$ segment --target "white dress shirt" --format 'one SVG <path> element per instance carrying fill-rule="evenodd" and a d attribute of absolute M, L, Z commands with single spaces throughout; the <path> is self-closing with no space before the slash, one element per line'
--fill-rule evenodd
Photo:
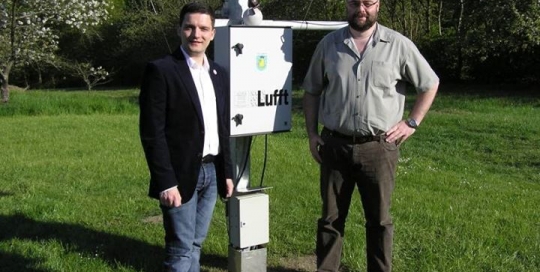
<path fill-rule="evenodd" d="M 217 112 L 215 91 L 210 76 L 210 69 L 207 57 L 205 55 L 202 67 L 195 62 L 181 47 L 182 52 L 186 58 L 187 63 L 190 69 L 197 91 L 201 106 L 204 123 L 204 142 L 203 157 L 207 155 L 217 155 L 219 152 L 219 146 L 218 127 Z"/>

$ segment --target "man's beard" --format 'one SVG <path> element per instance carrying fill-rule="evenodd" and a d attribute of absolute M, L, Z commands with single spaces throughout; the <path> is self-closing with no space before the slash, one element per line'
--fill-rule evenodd
<path fill-rule="evenodd" d="M 358 22 L 358 18 L 360 17 L 360 13 L 355 13 L 355 14 L 349 17 L 348 22 L 349 26 L 353 29 L 360 32 L 363 32 L 367 30 L 373 26 L 377 21 L 378 14 L 371 15 L 367 15 L 366 20 L 363 24 Z"/>

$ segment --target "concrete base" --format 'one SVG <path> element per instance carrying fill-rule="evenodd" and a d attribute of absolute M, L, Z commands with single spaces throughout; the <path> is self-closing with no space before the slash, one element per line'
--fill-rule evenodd
<path fill-rule="evenodd" d="M 267 249 L 263 247 L 255 249 L 247 250 L 248 249 L 242 250 L 236 249 L 230 246 L 229 245 L 228 256 L 228 272 L 267 272 Z"/>

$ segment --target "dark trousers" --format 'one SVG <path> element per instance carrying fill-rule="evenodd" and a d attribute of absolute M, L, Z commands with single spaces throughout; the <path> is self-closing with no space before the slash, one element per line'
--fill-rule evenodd
<path fill-rule="evenodd" d="M 318 222 L 316 251 L 317 257 L 317 271 L 339 271 L 346 220 L 349 210 L 352 194 L 356 185 L 359 191 L 366 221 L 365 229 L 366 233 L 367 271 L 391 271 L 393 228 L 392 220 L 390 214 L 391 198 L 395 183 L 395 174 L 399 153 L 398 146 L 394 143 L 387 143 L 383 139 L 357 144 L 353 144 L 345 139 L 331 136 L 324 129 L 321 135 L 325 143 L 320 150 L 322 158 L 320 182 L 320 190 L 322 201 L 322 216 Z"/>

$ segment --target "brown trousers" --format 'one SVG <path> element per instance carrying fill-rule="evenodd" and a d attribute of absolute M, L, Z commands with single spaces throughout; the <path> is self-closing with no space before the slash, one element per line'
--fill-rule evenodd
<path fill-rule="evenodd" d="M 316 251 L 317 257 L 317 271 L 339 271 L 346 220 L 353 192 L 356 185 L 359 191 L 366 221 L 365 229 L 366 233 L 367 271 L 383 271 L 387 272 L 392 270 L 392 250 L 393 226 L 390 214 L 391 198 L 395 183 L 395 175 L 399 154 L 399 147 L 394 143 L 386 143 L 384 138 L 359 144 L 354 144 L 346 139 L 332 136 L 329 131 L 323 129 L 321 136 L 326 144 L 320 149 L 322 159 L 320 181 L 320 190 L 322 201 L 322 216 L 318 222 Z"/>

